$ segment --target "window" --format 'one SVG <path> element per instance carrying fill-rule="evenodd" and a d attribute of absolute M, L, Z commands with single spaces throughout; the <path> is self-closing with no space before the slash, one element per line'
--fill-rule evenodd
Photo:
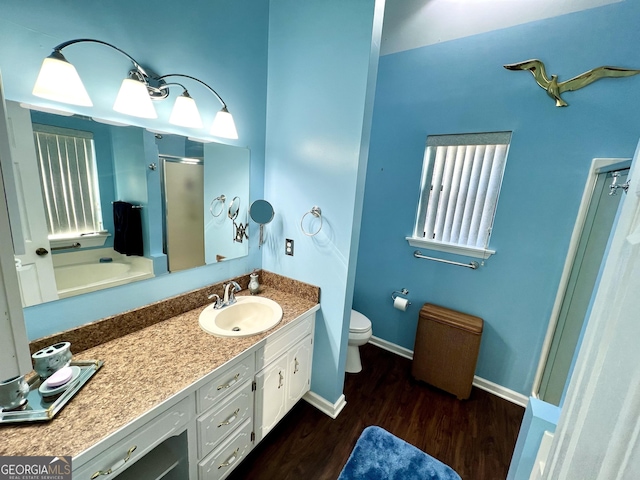
<path fill-rule="evenodd" d="M 34 137 L 48 228 L 50 238 L 75 237 L 88 233 L 98 232 L 102 230 L 102 222 L 93 136 L 90 132 L 81 131 L 43 125 L 34 125 Z"/>
<path fill-rule="evenodd" d="M 496 253 L 488 247 L 510 140 L 511 132 L 429 136 L 424 156 L 420 196 L 414 233 L 408 240 L 411 245 L 481 258 Z"/>

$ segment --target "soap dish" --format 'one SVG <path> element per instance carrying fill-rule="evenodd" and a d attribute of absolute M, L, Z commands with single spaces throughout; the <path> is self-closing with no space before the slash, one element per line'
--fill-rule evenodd
<path fill-rule="evenodd" d="M 50 378 L 41 383 L 38 390 L 42 397 L 48 399 L 56 396 L 60 394 L 69 388 L 77 379 L 82 371 L 80 367 L 76 365 L 72 365 L 64 368 L 71 368 L 71 377 L 68 381 L 61 385 L 55 386 L 49 386 L 49 380 Z"/>

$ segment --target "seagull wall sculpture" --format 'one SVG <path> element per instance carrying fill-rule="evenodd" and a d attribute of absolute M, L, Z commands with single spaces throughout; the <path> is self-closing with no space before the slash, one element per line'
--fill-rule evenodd
<path fill-rule="evenodd" d="M 564 82 L 558 82 L 558 76 L 553 74 L 549 80 L 543 62 L 537 59 L 533 59 L 517 63 L 504 65 L 504 68 L 511 70 L 527 70 L 532 73 L 538 85 L 545 90 L 550 97 L 554 99 L 557 107 L 564 107 L 569 105 L 559 96 L 564 92 L 569 91 L 574 91 L 584 87 L 602 78 L 611 78 L 632 76 L 640 73 L 640 70 L 627 69 L 619 67 L 605 66 L 598 67 L 581 74 Z"/>

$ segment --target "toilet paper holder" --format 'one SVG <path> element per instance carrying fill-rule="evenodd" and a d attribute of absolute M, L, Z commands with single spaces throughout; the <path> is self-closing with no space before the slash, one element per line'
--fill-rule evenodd
<path fill-rule="evenodd" d="M 394 291 L 391 295 L 392 300 L 394 308 L 401 311 L 406 311 L 411 304 L 411 303 L 405 296 L 410 292 L 404 288 L 403 289 Z"/>
<path fill-rule="evenodd" d="M 402 288 L 404 289 L 394 291 L 391 295 L 392 300 L 395 301 L 395 299 L 399 296 L 404 295 L 408 295 L 409 293 L 409 292 L 406 288 Z M 411 302 L 408 303 L 411 304 Z"/>

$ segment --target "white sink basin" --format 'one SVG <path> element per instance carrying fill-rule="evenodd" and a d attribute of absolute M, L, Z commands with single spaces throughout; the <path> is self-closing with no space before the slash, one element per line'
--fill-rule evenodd
<path fill-rule="evenodd" d="M 217 309 L 210 305 L 203 309 L 199 317 L 199 324 L 203 330 L 215 336 L 226 337 L 242 337 L 257 334 L 270 329 L 275 326 L 281 321 L 283 314 L 282 308 L 277 302 L 263 297 L 245 296 L 238 296 L 234 304 Z"/>

